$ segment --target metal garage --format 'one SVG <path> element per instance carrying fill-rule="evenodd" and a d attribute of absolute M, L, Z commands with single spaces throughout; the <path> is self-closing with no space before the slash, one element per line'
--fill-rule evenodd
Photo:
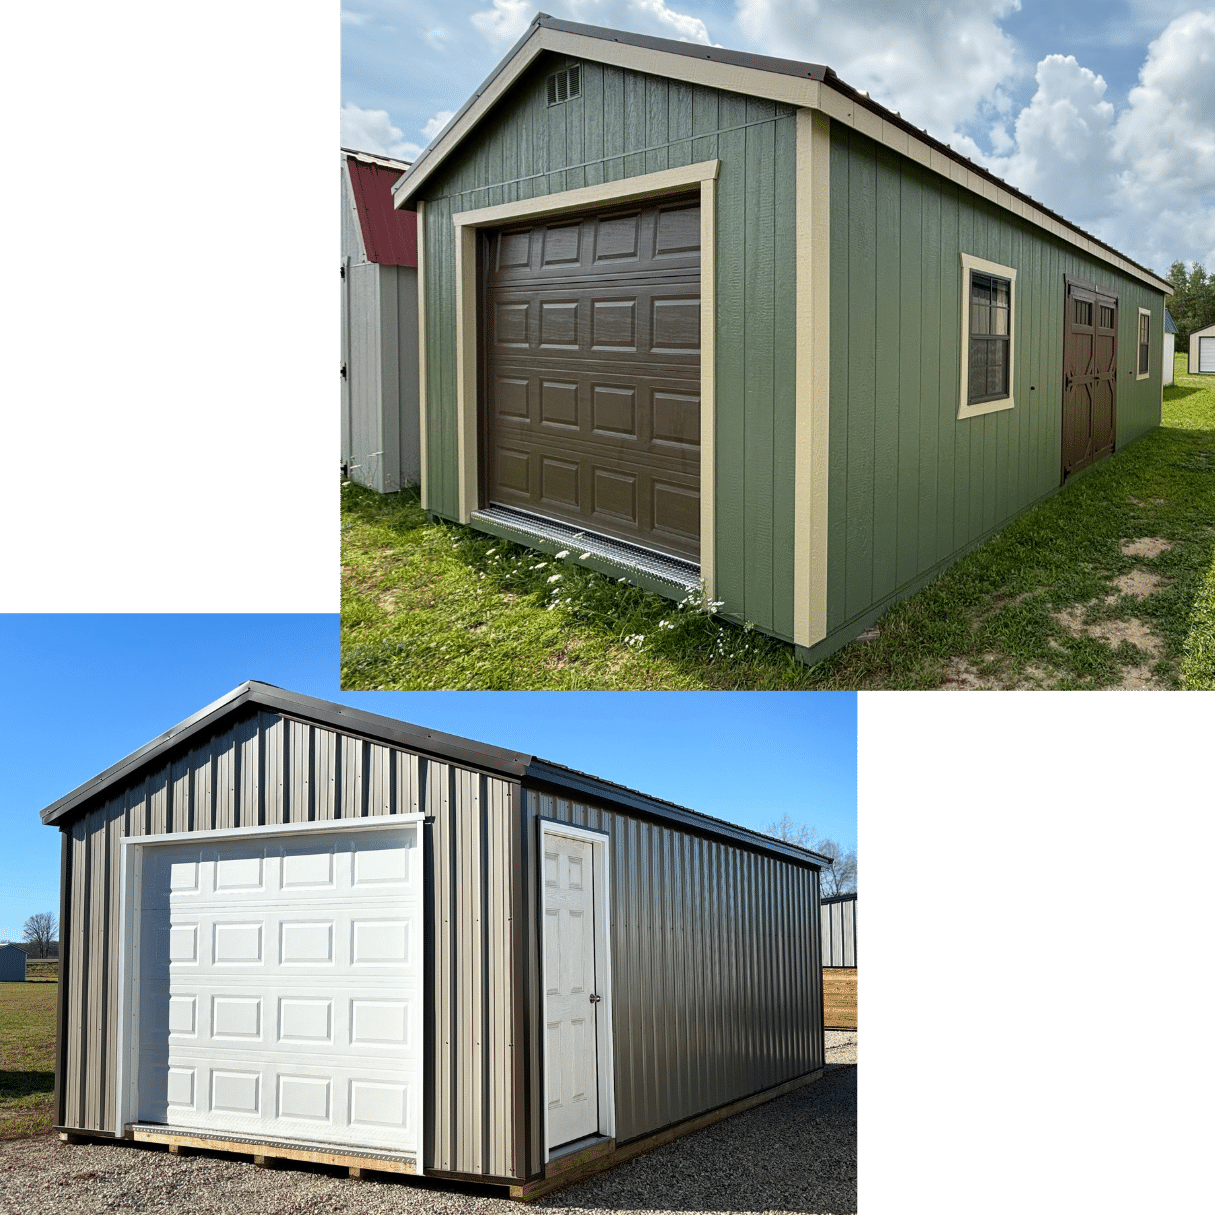
<path fill-rule="evenodd" d="M 42 819 L 62 831 L 61 971 L 56 1104 L 59 1131 L 364 1168 L 493 1182 L 526 1199 L 817 1078 L 824 1064 L 818 871 L 827 858 L 546 761 L 251 682 L 204 709 L 47 808 Z"/>

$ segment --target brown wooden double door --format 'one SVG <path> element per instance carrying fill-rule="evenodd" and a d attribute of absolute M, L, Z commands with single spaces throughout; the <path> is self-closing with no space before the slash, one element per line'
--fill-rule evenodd
<path fill-rule="evenodd" d="M 486 233 L 483 242 L 483 500 L 524 510 L 695 561 L 699 559 L 700 481 L 700 212 L 698 200 L 677 199 Z"/>
<path fill-rule="evenodd" d="M 1116 424 L 1116 379 L 1118 300 L 1093 286 L 1068 279 L 1066 284 L 1061 472 L 1061 481 L 1114 450 Z"/>

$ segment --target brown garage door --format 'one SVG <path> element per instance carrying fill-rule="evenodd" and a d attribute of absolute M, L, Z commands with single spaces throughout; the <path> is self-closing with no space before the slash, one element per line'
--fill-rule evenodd
<path fill-rule="evenodd" d="M 1061 472 L 1062 480 L 1112 451 L 1114 446 L 1116 410 L 1116 362 L 1117 298 L 1088 285 L 1068 280 L 1065 304 L 1065 329 Z"/>
<path fill-rule="evenodd" d="M 697 201 L 684 199 L 585 216 L 562 217 L 544 225 L 489 232 L 485 239 L 484 468 L 483 497 L 493 504 L 519 509 L 695 561 L 699 560 L 700 377 L 699 326 L 700 209 Z"/>

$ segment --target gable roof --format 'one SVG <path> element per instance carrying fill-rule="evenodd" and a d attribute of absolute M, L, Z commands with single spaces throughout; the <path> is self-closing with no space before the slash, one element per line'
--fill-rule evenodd
<path fill-rule="evenodd" d="M 122 759 L 41 811 L 43 824 L 64 827 L 102 797 L 135 776 L 140 769 L 180 751 L 194 739 L 215 733 L 230 721 L 258 709 L 328 727 L 427 756 L 536 785 L 565 797 L 585 796 L 750 847 L 762 849 L 817 868 L 831 865 L 831 858 L 611 782 L 527 754 L 487 744 L 249 680 Z"/>
<path fill-rule="evenodd" d="M 416 214 L 394 209 L 391 187 L 409 167 L 408 162 L 342 149 L 346 162 L 365 252 L 369 262 L 406 267 L 417 267 Z"/>
<path fill-rule="evenodd" d="M 565 21 L 540 13 L 519 41 L 393 187 L 394 206 L 400 210 L 411 206 L 425 181 L 460 144 L 529 66 L 545 51 L 594 62 L 608 62 L 627 69 L 815 109 L 900 152 L 936 172 L 1165 293 L 1173 293 L 1168 281 L 1034 200 L 961 154 L 839 79 L 831 67 L 671 40 Z"/>
<path fill-rule="evenodd" d="M 1164 317 L 1165 332 L 1178 335 L 1178 331 L 1169 311 L 1166 306 Z"/>

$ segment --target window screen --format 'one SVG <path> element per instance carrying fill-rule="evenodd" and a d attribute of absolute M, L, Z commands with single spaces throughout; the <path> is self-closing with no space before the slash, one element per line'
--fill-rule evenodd
<path fill-rule="evenodd" d="M 1011 321 L 1011 284 L 1010 280 L 972 270 L 970 284 L 970 319 L 968 397 L 969 404 L 999 399 L 1008 395 Z"/>

